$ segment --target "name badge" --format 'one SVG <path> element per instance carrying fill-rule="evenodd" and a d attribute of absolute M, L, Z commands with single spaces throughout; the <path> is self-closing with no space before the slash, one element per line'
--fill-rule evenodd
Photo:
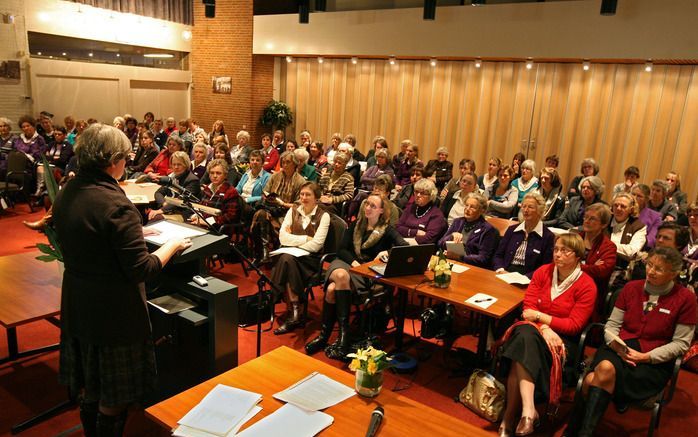
<path fill-rule="evenodd" d="M 667 314 L 671 314 L 671 311 L 669 309 L 663 308 L 661 308 L 660 307 L 659 312 Z"/>
<path fill-rule="evenodd" d="M 533 249 L 533 252 L 537 254 L 540 254 L 540 250 L 536 249 Z"/>
<path fill-rule="evenodd" d="M 418 226 L 419 228 L 423 228 L 426 226 L 423 224 L 419 224 Z"/>
<path fill-rule="evenodd" d="M 626 236 L 632 237 L 634 235 L 631 233 L 626 233 Z"/>
<path fill-rule="evenodd" d="M 479 229 L 474 230 L 473 233 L 475 233 L 475 234 L 480 232 L 482 230 L 478 228 Z"/>

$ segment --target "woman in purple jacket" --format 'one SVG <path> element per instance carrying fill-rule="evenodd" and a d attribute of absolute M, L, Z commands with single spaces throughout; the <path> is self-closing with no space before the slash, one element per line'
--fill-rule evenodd
<path fill-rule="evenodd" d="M 421 179 L 414 184 L 414 193 L 415 199 L 413 204 L 407 208 L 401 216 L 396 227 L 397 231 L 405 238 L 414 238 L 418 244 L 436 243 L 446 230 L 447 224 L 442 212 L 434 203 L 438 192 L 434 182 L 429 179 Z"/>
<path fill-rule="evenodd" d="M 527 194 L 522 201 L 521 212 L 523 219 L 523 223 L 511 225 L 507 230 L 500 243 L 493 262 L 494 269 L 499 273 L 507 271 L 521 273 L 531 278 L 535 270 L 542 265 L 552 262 L 553 249 L 555 237 L 549 229 L 543 225 L 542 219 L 545 207 L 545 200 L 538 192 Z"/>
<path fill-rule="evenodd" d="M 471 192 L 466 195 L 463 217 L 456 218 L 439 242 L 439 248 L 446 249 L 446 242 L 463 243 L 465 252 L 464 256 L 446 252 L 447 258 L 456 259 L 476 266 L 489 268 L 499 241 L 499 233 L 492 225 L 487 222 L 483 216 L 487 208 L 487 200 L 482 194 Z"/>

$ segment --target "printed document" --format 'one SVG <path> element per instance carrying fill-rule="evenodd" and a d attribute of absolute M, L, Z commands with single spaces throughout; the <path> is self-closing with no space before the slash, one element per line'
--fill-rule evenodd
<path fill-rule="evenodd" d="M 178 437 L 216 437 L 216 435 L 180 424 L 173 432 L 173 436 Z M 246 417 L 245 417 L 226 434 L 226 437 L 235 437 L 241 427 L 262 410 L 261 406 L 255 406 Z"/>
<path fill-rule="evenodd" d="M 516 284 L 527 285 L 530 283 L 530 279 L 526 276 L 517 272 L 509 272 L 507 273 L 497 274 L 496 277 L 501 280 L 509 284 Z"/>
<path fill-rule="evenodd" d="M 218 436 L 225 436 L 235 426 L 243 420 L 261 399 L 263 395 L 232 387 L 219 384 L 208 393 L 201 401 L 177 423 Z"/>
<path fill-rule="evenodd" d="M 339 403 L 352 396 L 355 395 L 355 391 L 351 388 L 317 372 L 313 372 L 307 377 L 288 388 L 272 396 L 276 399 L 290 403 L 309 411 L 316 411 L 324 409 Z"/>
<path fill-rule="evenodd" d="M 273 413 L 236 435 L 240 437 L 310 437 L 314 436 L 324 429 L 332 424 L 334 420 L 332 416 L 319 411 L 308 411 L 291 404 L 286 404 Z"/>
<path fill-rule="evenodd" d="M 159 231 L 159 235 L 150 235 L 145 237 L 145 240 L 152 243 L 161 245 L 172 239 L 192 238 L 206 234 L 206 231 L 187 226 L 183 226 L 166 220 L 163 220 L 146 227 Z"/>

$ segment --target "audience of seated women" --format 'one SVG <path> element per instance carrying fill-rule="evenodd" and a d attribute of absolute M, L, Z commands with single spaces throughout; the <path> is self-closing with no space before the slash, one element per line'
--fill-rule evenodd
<path fill-rule="evenodd" d="M 493 267 L 498 273 L 505 272 L 517 272 L 532 278 L 534 271 L 542 265 L 550 262 L 552 258 L 552 250 L 554 243 L 554 235 L 543 223 L 541 219 L 545 206 L 545 200 L 537 193 L 529 193 L 524 198 L 521 208 L 523 221 L 518 224 L 513 224 L 507 229 L 494 256 Z"/>
<path fill-rule="evenodd" d="M 637 215 L 641 222 L 645 224 L 646 228 L 646 248 L 652 248 L 655 244 L 655 239 L 659 226 L 662 222 L 662 218 L 660 213 L 651 209 L 647 206 L 651 190 L 646 184 L 636 184 L 631 191 L 637 205 L 638 213 Z"/>
<path fill-rule="evenodd" d="M 324 153 L 323 149 L 324 145 L 322 142 L 315 141 L 310 144 L 308 149 L 309 157 L 308 164 L 313 165 L 318 175 L 323 171 L 321 170 L 329 166 L 328 160 Z"/>
<path fill-rule="evenodd" d="M 500 238 L 497 230 L 483 218 L 487 208 L 487 200 L 481 193 L 471 192 L 464 195 L 464 206 L 462 215 L 454 220 L 438 243 L 440 248 L 446 250 L 446 257 L 484 268 L 491 268 L 492 259 L 497 249 Z M 462 243 L 465 254 L 452 253 L 447 250 L 447 242 Z"/>
<path fill-rule="evenodd" d="M 410 183 L 410 179 L 412 174 L 412 170 L 416 165 L 421 164 L 421 162 L 418 157 L 418 147 L 410 142 L 409 142 L 404 151 L 404 157 L 400 159 L 396 166 L 394 162 L 393 168 L 395 172 L 396 186 L 396 190 L 400 191 L 404 186 Z"/>
<path fill-rule="evenodd" d="M 565 201 L 562 192 L 562 184 L 560 180 L 559 175 L 556 169 L 552 167 L 546 167 L 541 170 L 539 178 L 539 186 L 536 191 L 545 199 L 545 208 L 543 216 L 543 221 L 546 226 L 554 226 L 565 208 Z"/>
<path fill-rule="evenodd" d="M 167 140 L 167 145 L 145 168 L 144 173 L 148 175 L 152 181 L 157 181 L 162 176 L 166 176 L 169 174 L 171 166 L 171 156 L 178 151 L 183 151 L 184 147 L 182 140 L 176 136 L 172 136 Z"/>
<path fill-rule="evenodd" d="M 425 178 L 418 181 L 414 184 L 414 202 L 404 210 L 396 226 L 397 231 L 405 238 L 410 238 L 415 240 L 419 244 L 437 243 L 447 228 L 447 224 L 442 212 L 435 204 L 437 196 L 437 189 L 433 181 Z"/>
<path fill-rule="evenodd" d="M 249 145 L 250 141 L 250 134 L 244 130 L 240 130 L 236 136 L 237 144 L 232 146 L 230 152 L 233 164 L 237 166 L 241 164 L 249 163 L 249 158 L 250 152 L 254 149 Z"/>
<path fill-rule="evenodd" d="M 509 218 L 513 217 L 515 209 L 517 205 L 518 195 L 518 190 L 514 187 L 511 184 L 514 173 L 513 169 L 506 165 L 500 168 L 498 175 L 498 180 L 484 193 L 488 199 L 488 214 L 496 217 L 505 218 Z"/>
<path fill-rule="evenodd" d="M 203 218 L 209 225 L 213 226 L 217 229 L 226 224 L 231 224 L 238 223 L 241 217 L 240 198 L 239 194 L 235 187 L 227 180 L 228 166 L 226 161 L 222 159 L 214 159 L 208 163 L 207 173 L 210 179 L 210 183 L 206 184 L 202 184 L 200 204 L 217 209 L 221 211 L 220 215 L 214 216 L 204 213 Z M 190 218 L 191 223 L 207 227 L 200 217 L 195 215 Z"/>
<path fill-rule="evenodd" d="M 539 422 L 539 415 L 535 408 L 537 403 L 546 402 L 551 406 L 559 405 L 565 357 L 573 357 L 579 336 L 590 320 L 597 294 L 594 280 L 581 270 L 581 262 L 584 257 L 584 243 L 580 236 L 572 233 L 558 236 L 553 247 L 553 263 L 544 265 L 535 272 L 524 296 L 523 311 L 523 321 L 518 322 L 507 331 L 503 338 L 502 353 L 502 365 L 508 368 L 506 386 L 507 401 L 503 419 L 499 429 L 499 437 L 532 435 Z"/>
<path fill-rule="evenodd" d="M 534 160 L 527 159 L 520 164 L 520 170 L 521 176 L 511 182 L 512 186 L 517 189 L 518 193 L 517 206 L 520 206 L 525 195 L 536 190 L 539 185 L 538 179 L 535 175 L 536 171 Z"/>
<path fill-rule="evenodd" d="M 340 152 L 335 154 L 331 172 L 326 168 L 320 178 L 319 183 L 321 191 L 321 195 L 319 200 L 326 210 L 336 214 L 341 214 L 343 203 L 351 200 L 354 195 L 354 181 L 352 176 L 346 169 L 346 164 L 349 160 L 347 154 Z"/>
<path fill-rule="evenodd" d="M 387 149 L 383 148 L 378 148 L 373 156 L 375 164 L 365 170 L 361 177 L 360 185 L 359 189 L 347 208 L 346 218 L 354 217 L 359 212 L 359 208 L 362 202 L 373 189 L 374 184 L 377 178 L 383 175 L 386 175 L 394 180 L 394 173 L 392 167 L 390 167 L 390 158 Z"/>
<path fill-rule="evenodd" d="M 657 179 L 652 182 L 647 206 L 656 212 L 660 213 L 663 221 L 675 221 L 678 217 L 678 211 L 675 204 L 667 199 L 668 190 L 668 184 L 663 180 Z"/>
<path fill-rule="evenodd" d="M 441 202 L 440 207 L 442 212 L 447 220 L 449 226 L 458 218 L 463 217 L 465 202 L 467 195 L 474 192 L 481 194 L 483 194 L 477 185 L 476 177 L 473 174 L 467 173 L 459 178 L 459 189 L 449 192 Z M 485 211 L 482 212 L 484 215 Z"/>
<path fill-rule="evenodd" d="M 443 190 L 447 183 L 452 179 L 453 173 L 453 163 L 448 160 L 448 149 L 443 146 L 436 149 L 436 154 L 437 158 L 428 161 L 425 167 L 427 169 L 434 175 L 435 180 L 435 184 L 439 192 Z"/>
<path fill-rule="evenodd" d="M 569 198 L 569 203 L 557 220 L 553 221 L 553 226 L 564 229 L 581 229 L 585 208 L 595 203 L 605 203 L 601 198 L 604 189 L 604 185 L 602 180 L 596 176 L 588 176 L 583 178 L 579 184 L 578 189 L 580 194 Z"/>
<path fill-rule="evenodd" d="M 304 346 L 307 354 L 311 355 L 323 349 L 330 359 L 345 360 L 350 347 L 349 318 L 352 290 L 368 288 L 371 284 L 369 279 L 349 272 L 350 268 L 372 260 L 379 260 L 381 255 L 387 255 L 387 251 L 394 246 L 403 246 L 408 244 L 395 229 L 388 223 L 389 213 L 385 207 L 386 198 L 372 194 L 364 201 L 364 214 L 344 232 L 343 240 L 337 253 L 338 258 L 333 261 L 328 269 L 325 283 L 320 334 Z M 335 322 L 340 326 L 337 340 L 328 346 L 329 341 Z"/>
<path fill-rule="evenodd" d="M 667 199 L 674 204 L 679 215 L 685 215 L 688 204 L 687 198 L 687 194 L 681 190 L 681 178 L 678 172 L 674 171 L 670 171 L 666 176 L 666 182 L 668 186 Z"/>
<path fill-rule="evenodd" d="M 200 179 L 203 177 L 207 170 L 208 166 L 207 158 L 208 154 L 208 149 L 206 145 L 202 142 L 198 142 L 192 147 L 192 152 L 193 158 L 191 162 L 191 171 Z"/>
<path fill-rule="evenodd" d="M 153 220 L 162 219 L 163 215 L 167 215 L 171 220 L 182 221 L 188 220 L 193 213 L 189 209 L 167 204 L 164 197 L 174 197 L 174 193 L 171 188 L 172 180 L 176 180 L 181 187 L 192 195 L 198 200 L 200 200 L 201 187 L 199 179 L 190 171 L 191 162 L 187 153 L 183 151 L 175 151 L 170 158 L 170 163 L 172 172 L 167 176 L 157 178 L 157 182 L 162 185 L 155 193 L 155 208 L 148 211 L 148 220 Z"/>
<path fill-rule="evenodd" d="M 598 290 L 596 320 L 605 318 L 603 305 L 609 286 L 609 281 L 616 264 L 616 245 L 610 239 L 605 231 L 610 223 L 612 215 L 610 208 L 602 203 L 595 203 L 585 209 L 582 229 L 579 233 L 584 241 L 585 256 L 581 265 L 582 271 L 590 275 L 595 283 Z"/>
<path fill-rule="evenodd" d="M 473 160 L 468 158 L 463 158 L 459 163 L 459 174 L 453 176 L 443 188 L 440 192 L 439 196 L 440 200 L 445 199 L 449 193 L 452 193 L 460 189 L 460 181 L 462 176 L 466 174 L 471 174 L 478 180 L 476 173 L 475 175 L 475 170 L 476 166 Z"/>
<path fill-rule="evenodd" d="M 498 178 L 499 171 L 502 165 L 501 159 L 497 157 L 491 157 L 488 162 L 488 167 L 486 172 L 481 175 L 478 179 L 478 184 L 481 189 L 486 191 L 493 185 L 497 182 Z"/>
<path fill-rule="evenodd" d="M 583 179 L 592 176 L 597 176 L 599 172 L 599 166 L 593 158 L 586 158 L 582 161 L 580 170 L 581 174 L 574 177 L 570 183 L 568 191 L 567 196 L 570 200 L 574 197 L 581 195 L 581 183 Z"/>
<path fill-rule="evenodd" d="M 621 192 L 631 193 L 632 190 L 638 182 L 640 175 L 638 167 L 634 166 L 629 166 L 624 173 L 624 181 L 617 184 L 613 187 L 612 196 Z"/>
<path fill-rule="evenodd" d="M 140 141 L 138 150 L 134 153 L 130 153 L 130 158 L 128 162 L 127 173 L 129 177 L 137 173 L 143 173 L 147 167 L 159 154 L 157 147 L 154 141 L 155 137 L 153 133 L 147 130 L 142 136 Z"/>
<path fill-rule="evenodd" d="M 650 252 L 647 261 L 647 280 L 630 281 L 622 290 L 606 323 L 604 332 L 605 344 L 597 350 L 591 366 L 591 371 L 585 376 L 582 387 L 583 399 L 578 399 L 574 406 L 571 418 L 564 434 L 568 436 L 591 437 L 611 401 L 622 410 L 630 403 L 643 401 L 657 394 L 664 388 L 671 377 L 675 359 L 682 356 L 689 348 L 697 322 L 697 308 L 695 294 L 678 283 L 676 279 L 682 268 L 682 258 L 679 252 L 670 248 L 659 247 Z"/>
<path fill-rule="evenodd" d="M 379 150 L 384 150 L 388 153 L 388 144 L 385 138 L 379 135 L 373 138 L 372 143 L 373 147 L 369 151 L 366 156 L 367 168 L 374 166 L 377 164 L 375 153 Z M 390 161 L 387 163 L 390 164 Z"/>
<path fill-rule="evenodd" d="M 318 202 L 320 195 L 320 187 L 312 181 L 305 181 L 300 189 L 300 203 L 294 206 L 288 210 L 281 225 L 279 236 L 281 246 L 298 248 L 307 251 L 307 255 L 299 256 L 283 253 L 275 257 L 271 275 L 272 283 L 276 284 L 283 289 L 283 298 L 287 306 L 286 314 L 283 321 L 278 328 L 273 331 L 275 335 L 284 334 L 304 325 L 304 293 L 309 277 L 318 269 L 320 258 L 330 224 L 330 216 Z"/>

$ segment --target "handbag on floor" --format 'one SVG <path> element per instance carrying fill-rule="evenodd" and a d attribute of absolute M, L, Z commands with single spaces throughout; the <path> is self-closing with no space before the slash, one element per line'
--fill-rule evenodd
<path fill-rule="evenodd" d="M 485 419 L 492 422 L 499 422 L 505 407 L 506 394 L 504 385 L 500 382 L 491 374 L 481 369 L 476 369 L 471 375 L 466 386 L 460 393 L 458 399 L 462 403 L 476 414 Z"/>

